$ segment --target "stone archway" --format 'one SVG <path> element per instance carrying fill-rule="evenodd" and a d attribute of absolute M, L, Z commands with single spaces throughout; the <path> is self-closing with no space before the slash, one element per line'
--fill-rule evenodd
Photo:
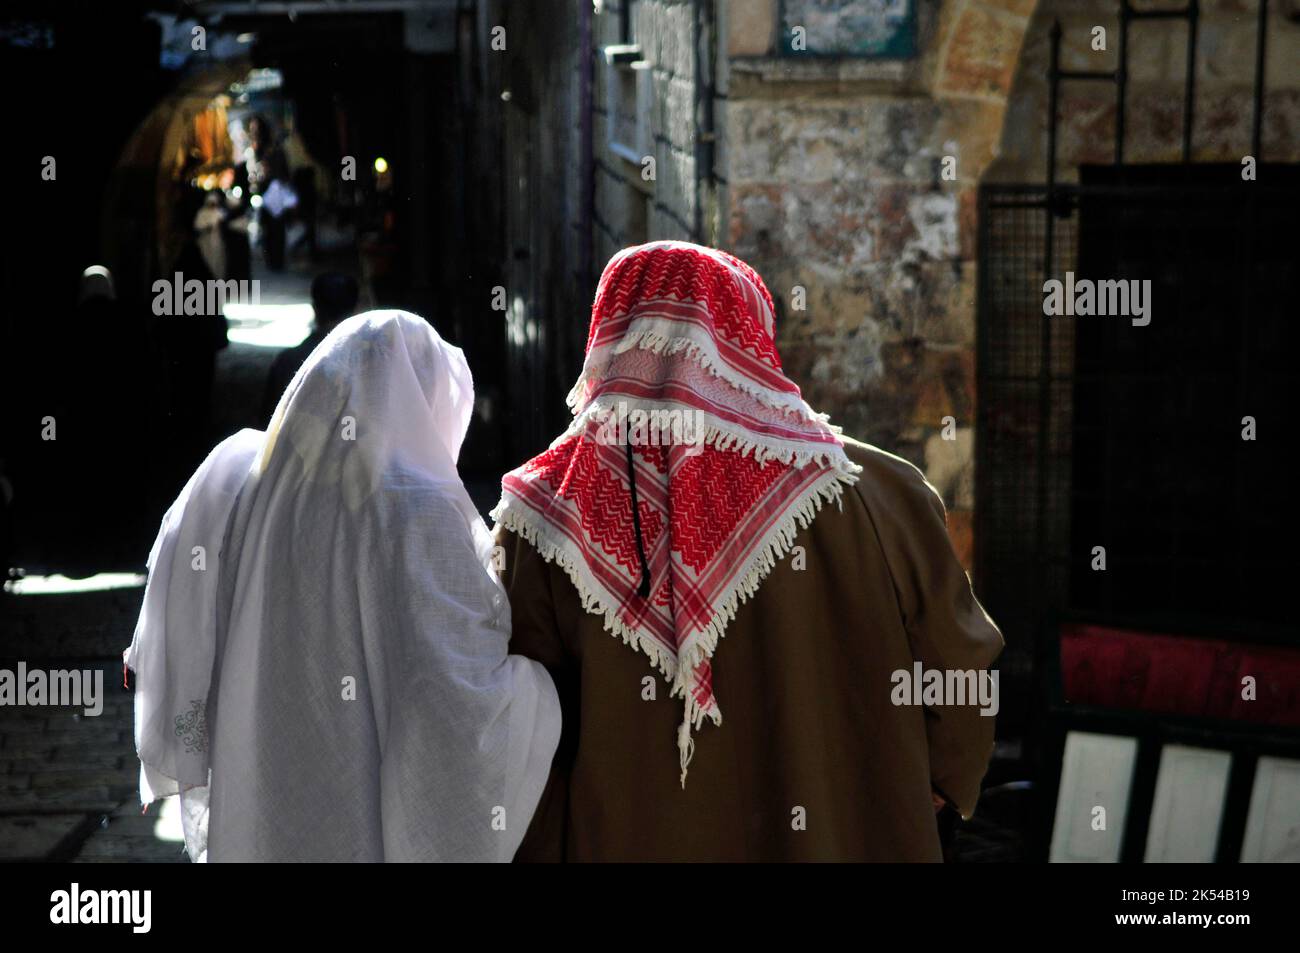
<path fill-rule="evenodd" d="M 1039 0 L 959 0 L 944 6 L 940 26 L 940 46 L 935 88 L 936 97 L 948 95 L 985 98 L 1004 103 L 1010 92 L 1023 41 Z"/>
<path fill-rule="evenodd" d="M 976 304 L 977 200 L 980 183 L 997 160 L 1005 134 L 1009 103 L 1038 0 L 958 0 L 941 6 L 931 77 L 931 94 L 939 109 L 933 138 L 935 151 L 957 158 L 955 266 L 961 275 L 939 304 L 940 320 L 926 329 L 927 339 L 889 345 L 899 366 L 912 369 L 909 425 L 925 435 L 918 462 L 949 505 L 948 529 L 958 556 L 969 569 L 974 563 L 975 352 Z M 955 428 L 935 426 L 940 421 L 954 421 Z"/>
<path fill-rule="evenodd" d="M 779 342 L 786 368 L 814 405 L 826 411 L 854 435 L 897 453 L 921 467 L 946 500 L 953 542 L 964 563 L 971 565 L 975 418 L 976 202 L 980 182 L 998 154 L 1015 75 L 1038 0 L 952 0 L 939 4 L 917 4 L 917 56 L 900 60 L 799 61 L 773 54 L 773 3 L 754 0 L 729 8 L 729 19 L 748 11 L 743 30 L 731 31 L 728 99 L 723 114 L 726 160 L 724 244 L 757 267 L 783 308 Z M 804 289 L 804 308 L 793 306 L 794 288 Z"/>
<path fill-rule="evenodd" d="M 119 295 L 141 299 L 169 255 L 171 218 L 170 197 L 172 189 L 170 156 L 180 147 L 188 121 L 232 83 L 247 74 L 250 65 L 246 58 L 221 62 L 186 77 L 151 110 L 126 143 L 106 189 L 100 231 L 103 257 L 118 281 Z"/>
<path fill-rule="evenodd" d="M 974 249 L 975 189 L 998 155 L 1003 139 L 1008 107 L 1026 39 L 1039 0 L 960 0 L 942 5 L 933 86 L 934 98 L 944 104 L 951 119 L 943 130 L 958 147 L 961 160 L 959 179 L 963 186 L 961 193 L 960 240 L 963 251 Z"/>

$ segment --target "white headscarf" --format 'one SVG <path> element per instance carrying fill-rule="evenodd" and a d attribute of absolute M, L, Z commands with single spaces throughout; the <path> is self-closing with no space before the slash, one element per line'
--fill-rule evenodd
<path fill-rule="evenodd" d="M 95 265 L 87 268 L 83 271 L 80 282 L 78 297 L 78 304 L 97 298 L 112 300 L 116 299 L 114 282 L 110 270 L 103 265 Z"/>
<path fill-rule="evenodd" d="M 459 479 L 455 464 L 473 406 L 472 380 L 463 356 L 420 318 L 401 312 L 370 312 L 342 322 L 313 352 L 282 397 L 267 432 L 243 430 L 214 449 L 168 512 L 152 552 L 144 606 L 126 663 L 136 672 L 136 741 L 142 764 L 142 800 L 181 792 L 187 846 L 196 860 L 508 860 L 517 849 L 540 796 L 560 731 L 559 707 L 552 683 L 539 664 L 506 653 L 511 618 L 503 590 L 490 568 L 491 539 Z"/>

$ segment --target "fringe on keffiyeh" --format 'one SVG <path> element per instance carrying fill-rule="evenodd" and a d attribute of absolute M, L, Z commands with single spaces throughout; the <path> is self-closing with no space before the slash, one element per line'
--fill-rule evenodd
<path fill-rule="evenodd" d="M 489 514 L 498 526 L 503 526 L 533 546 L 546 562 L 554 562 L 566 573 L 578 592 L 583 611 L 602 616 L 604 629 L 620 637 L 624 643 L 646 654 L 660 673 L 669 681 L 675 680 L 677 668 L 675 655 L 655 639 L 628 626 L 620 619 L 615 608 L 606 605 L 596 592 L 597 586 L 586 564 L 562 535 L 558 533 L 536 512 L 521 504 L 514 504 L 508 492 Z"/>
<path fill-rule="evenodd" d="M 848 459 L 841 442 L 820 445 L 808 440 L 789 440 L 757 434 L 743 427 L 730 423 L 687 404 L 631 398 L 621 394 L 605 394 L 588 403 L 552 443 L 552 447 L 583 433 L 593 420 L 599 424 L 618 413 L 620 404 L 632 411 L 697 413 L 707 420 L 700 435 L 702 444 L 721 451 L 735 452 L 743 457 L 752 456 L 759 464 L 774 461 L 799 468 L 812 463 L 834 469 L 843 475 L 849 483 L 855 483 L 861 468 Z M 839 428 L 823 423 L 825 433 L 838 434 Z"/>
<path fill-rule="evenodd" d="M 765 405 L 826 426 L 832 433 L 841 434 L 843 429 L 830 423 L 828 414 L 814 411 L 799 394 L 774 390 L 762 386 L 729 366 L 718 355 L 715 343 L 706 332 L 669 319 L 647 317 L 634 320 L 618 344 L 611 349 L 611 356 L 638 348 L 668 357 L 685 351 L 687 357 L 709 372 Z M 576 415 L 584 409 L 585 385 L 599 382 L 610 361 L 607 356 L 597 364 L 585 366 L 566 398 L 566 403 Z"/>
<path fill-rule="evenodd" d="M 514 500 L 507 491 L 490 515 L 499 524 L 531 544 L 545 560 L 561 566 L 577 590 L 583 610 L 602 617 L 604 629 L 646 655 L 671 685 L 670 697 L 683 697 L 684 715 L 676 737 L 683 790 L 695 746 L 692 735 L 707 717 L 716 725 L 721 725 L 722 715 L 712 695 L 707 706 L 699 704 L 691 689 L 691 677 L 698 664 L 711 658 L 742 603 L 748 600 L 793 546 L 799 530 L 807 528 L 825 503 L 842 504 L 843 488 L 856 482 L 858 468 L 850 462 L 853 472 L 830 468 L 796 497 L 780 520 L 759 539 L 734 580 L 720 595 L 705 627 L 688 635 L 675 655 L 652 637 L 625 625 L 615 606 L 605 603 L 587 566 L 568 539 L 553 530 L 537 512 Z"/>

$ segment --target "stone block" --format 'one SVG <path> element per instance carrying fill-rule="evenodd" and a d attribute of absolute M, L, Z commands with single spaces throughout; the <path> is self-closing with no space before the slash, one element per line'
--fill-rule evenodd
<path fill-rule="evenodd" d="M 925 445 L 925 472 L 927 480 L 935 487 L 948 507 L 970 510 L 974 508 L 974 430 L 972 421 L 957 421 L 952 432 L 954 439 L 944 439 L 944 425 L 939 420 L 934 423 L 938 429 L 927 438 Z"/>
<path fill-rule="evenodd" d="M 764 56 L 774 52 L 777 15 L 776 0 L 724 0 L 727 5 L 727 52 L 731 57 Z"/>
<path fill-rule="evenodd" d="M 978 0 L 979 5 L 994 10 L 998 10 L 1026 18 L 1032 14 L 1039 0 Z"/>
<path fill-rule="evenodd" d="M 104 785 L 73 789 L 40 788 L 30 787 L 25 790 L 0 782 L 0 813 L 37 813 L 49 811 L 77 811 L 86 813 L 111 811 L 122 799 Z"/>
<path fill-rule="evenodd" d="M 857 182 L 837 182 L 819 185 L 761 186 L 733 186 L 731 192 L 730 215 L 727 231 L 731 245 L 743 259 L 773 262 L 801 262 L 807 267 L 834 269 L 855 269 L 875 260 L 873 226 L 875 213 L 873 192 Z"/>
<path fill-rule="evenodd" d="M 1003 104 L 986 102 L 981 100 L 941 100 L 932 135 L 924 150 L 940 158 L 951 154 L 957 161 L 957 183 L 942 181 L 946 188 L 955 184 L 974 185 L 980 181 L 987 167 L 1000 150 L 1007 110 Z M 911 178 L 922 178 L 919 174 Z"/>
<path fill-rule="evenodd" d="M 21 814 L 0 817 L 0 862 L 34 862 L 44 860 L 83 823 L 86 815 L 79 813 L 62 813 L 58 814 Z"/>
<path fill-rule="evenodd" d="M 972 3 L 964 8 L 952 32 L 939 88 L 940 93 L 963 95 L 1006 97 L 1011 89 L 1011 82 L 1025 29 L 1024 23 Z"/>
<path fill-rule="evenodd" d="M 848 179 L 879 181 L 927 181 L 932 177 L 935 158 L 943 154 L 942 142 L 934 137 L 941 107 L 932 101 L 920 99 L 897 100 L 882 98 L 850 100 L 809 98 L 789 100 L 735 100 L 730 103 L 726 126 L 732 183 L 767 182 L 807 184 Z"/>

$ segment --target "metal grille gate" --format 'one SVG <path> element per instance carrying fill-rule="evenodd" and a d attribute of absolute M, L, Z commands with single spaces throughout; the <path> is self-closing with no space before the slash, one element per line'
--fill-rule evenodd
<path fill-rule="evenodd" d="M 979 592 L 1008 635 L 1002 673 L 1007 686 L 1040 687 L 1045 654 L 1054 652 L 1055 627 L 1064 617 L 1186 632 L 1204 631 L 1261 641 L 1286 640 L 1283 599 L 1296 558 L 1267 545 L 1278 534 L 1277 513 L 1262 509 L 1271 480 L 1291 471 L 1278 456 L 1280 442 L 1233 445 L 1243 418 L 1281 409 L 1296 340 L 1290 323 L 1298 288 L 1288 228 L 1300 209 L 1300 180 L 1295 166 L 1260 165 L 1256 182 L 1242 182 L 1239 166 L 1190 164 L 1198 2 L 1176 11 L 1143 12 L 1120 0 L 1120 64 L 1114 72 L 1075 73 L 1059 69 L 1060 24 L 1051 31 L 1048 169 L 1044 185 L 982 186 L 979 198 L 977 350 L 977 448 L 976 567 Z M 1124 165 L 1124 102 L 1129 52 L 1128 24 L 1139 19 L 1186 20 L 1189 26 L 1182 165 Z M 1112 81 L 1118 96 L 1115 165 L 1081 169 L 1079 185 L 1056 182 L 1057 90 L 1063 81 Z M 1135 328 L 1123 317 L 1044 317 L 1044 281 L 1069 271 L 1081 277 L 1152 280 L 1154 315 L 1151 326 Z M 1252 146 L 1259 157 L 1267 2 L 1260 0 Z M 1110 572 L 1089 572 L 1092 545 L 1107 545 Z M 1016 733 L 1032 712 L 1009 707 L 1002 722 Z M 1032 692 L 1006 691 L 1006 698 L 1032 697 Z"/>

